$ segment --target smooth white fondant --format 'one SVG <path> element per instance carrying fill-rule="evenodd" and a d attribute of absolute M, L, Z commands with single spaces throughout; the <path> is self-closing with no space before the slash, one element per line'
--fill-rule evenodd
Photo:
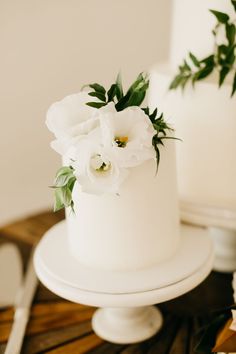
<path fill-rule="evenodd" d="M 63 263 L 62 261 L 61 252 L 55 252 L 55 244 L 58 250 L 61 248 L 54 236 L 52 241 L 52 235 L 55 229 L 48 231 L 39 244 L 36 249 L 34 260 L 36 272 L 40 280 L 52 291 L 62 297 L 72 301 L 88 305 L 114 308 L 99 313 L 95 313 L 93 320 L 94 329 L 101 335 L 115 342 L 118 340 L 123 343 L 133 342 L 135 337 L 131 334 L 131 330 L 127 332 L 121 329 L 128 327 L 123 325 L 129 321 L 131 329 L 138 328 L 138 334 L 135 338 L 135 341 L 144 340 L 144 333 L 149 332 L 149 336 L 153 335 L 157 330 L 158 324 L 160 325 L 160 316 L 154 316 L 152 308 L 147 307 L 139 309 L 139 306 L 145 306 L 167 301 L 183 294 L 191 290 L 205 279 L 212 269 L 213 257 L 212 247 L 202 247 L 202 240 L 209 241 L 207 236 L 193 238 L 198 242 L 194 247 L 190 247 L 187 252 L 190 253 L 191 259 L 197 259 L 200 255 L 204 254 L 201 266 L 196 268 L 194 272 L 188 277 L 178 282 L 175 282 L 176 277 L 173 278 L 169 286 L 147 291 L 132 293 L 111 294 L 88 291 L 81 290 L 81 285 L 82 277 L 77 277 L 77 283 L 72 286 L 69 283 L 68 278 L 70 271 L 65 272 L 65 278 L 61 279 L 61 273 L 62 263 L 65 269 L 71 261 L 71 254 L 66 247 L 63 256 Z M 172 265 L 172 269 L 168 268 L 168 262 L 166 262 L 166 269 L 163 269 L 164 274 L 170 274 L 177 269 L 180 274 L 189 266 L 189 261 L 185 262 L 180 265 L 179 259 Z M 123 277 L 123 285 L 129 289 L 130 285 L 133 281 L 134 272 L 130 272 L 127 279 L 127 272 L 122 272 Z M 150 322 L 145 320 L 148 310 L 154 322 L 153 325 L 155 331 L 151 333 L 150 326 Z M 95 287 L 99 285 L 99 279 L 97 279 L 96 271 L 92 269 L 92 277 Z M 112 327 L 108 329 L 107 322 L 104 318 L 105 313 L 111 319 Z M 71 271 L 76 274 L 80 266 L 77 262 Z M 56 268 L 48 268 L 48 259 L 53 260 L 52 264 L 56 265 Z M 191 241 L 193 228 L 186 226 L 189 230 L 189 238 Z M 156 278 L 157 274 L 152 275 L 154 281 Z M 138 325 L 142 318 L 142 326 Z M 141 284 L 143 278 L 138 278 Z M 120 307 L 120 311 L 115 308 Z M 116 333 L 112 330 L 116 328 Z M 137 310 L 133 309 L 137 306 Z M 108 283 L 111 280 L 107 279 Z"/>
<path fill-rule="evenodd" d="M 235 19 L 234 9 L 229 0 L 173 0 L 172 17 L 172 25 L 170 47 L 170 61 L 175 70 L 182 63 L 184 58 L 186 58 L 190 50 L 192 52 L 200 58 L 205 57 L 211 54 L 214 44 L 214 39 L 212 34 L 212 30 L 216 23 L 215 16 L 208 11 L 211 9 L 227 13 Z M 222 33 L 222 39 L 225 37 Z"/>
<path fill-rule="evenodd" d="M 231 84 L 224 84 L 219 90 L 214 76 L 201 82 L 196 83 L 195 88 L 187 86 L 184 92 L 180 90 L 168 91 L 169 84 L 173 77 L 173 73 L 168 66 L 158 65 L 151 70 L 150 94 L 149 101 L 151 106 L 158 106 L 172 122 L 176 130 L 176 136 L 184 141 L 176 143 L 177 155 L 177 163 L 178 185 L 181 199 L 198 204 L 215 205 L 225 209 L 236 208 L 236 165 L 235 161 L 236 151 L 236 102 L 235 98 L 230 98 Z"/>
<path fill-rule="evenodd" d="M 68 234 L 71 251 L 80 263 L 88 267 L 112 270 L 125 271 L 145 268 L 154 265 L 171 257 L 176 251 L 179 241 L 179 222 L 176 179 L 175 148 L 174 142 L 169 140 L 160 148 L 161 160 L 157 174 L 156 171 L 156 159 L 150 160 L 137 167 L 130 169 L 130 173 L 120 187 L 120 195 L 111 194 L 97 195 L 80 192 L 80 188 L 75 188 L 73 195 L 75 214 L 68 212 L 67 216 Z"/>
<path fill-rule="evenodd" d="M 46 233 L 44 238 L 40 242 L 38 249 L 43 251 L 37 251 L 37 263 L 41 265 L 47 273 L 53 274 L 61 282 L 66 282 L 67 285 L 75 288 L 79 286 L 81 290 L 102 293 L 119 294 L 140 292 L 158 288 L 162 288 L 186 279 L 206 262 L 213 249 L 212 244 L 207 229 L 185 225 L 181 225 L 180 229 L 181 239 L 177 252 L 171 259 L 151 267 L 136 271 L 118 272 L 118 271 L 94 269 L 81 265 L 74 257 L 70 257 L 70 249 L 67 241 L 66 222 L 62 221 L 53 227 Z M 199 248 L 206 250 L 198 253 L 194 258 L 191 250 Z M 57 247 L 57 257 L 51 257 L 52 249 L 56 243 Z M 58 263 L 58 259 L 66 259 L 66 263 L 64 262 Z"/>

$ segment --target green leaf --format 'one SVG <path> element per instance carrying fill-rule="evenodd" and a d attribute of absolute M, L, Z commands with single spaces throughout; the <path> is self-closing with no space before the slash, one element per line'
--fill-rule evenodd
<path fill-rule="evenodd" d="M 62 175 L 67 174 L 73 173 L 73 168 L 70 166 L 65 166 L 61 167 L 57 172 L 56 175 L 55 179 L 56 178 Z"/>
<path fill-rule="evenodd" d="M 234 8 L 234 9 L 236 13 L 236 0 L 231 0 L 231 2 Z"/>
<path fill-rule="evenodd" d="M 56 188 L 54 194 L 54 212 L 55 212 L 64 208 L 63 197 L 62 193 L 62 189 L 60 188 Z"/>
<path fill-rule="evenodd" d="M 200 63 L 198 59 L 197 58 L 193 53 L 189 52 L 189 56 L 191 59 L 194 65 L 199 68 L 200 67 Z"/>
<path fill-rule="evenodd" d="M 89 102 L 85 104 L 91 107 L 99 109 L 100 108 L 106 105 L 108 103 L 98 102 Z"/>
<path fill-rule="evenodd" d="M 193 78 L 193 82 L 204 79 L 205 78 L 211 74 L 214 68 L 214 66 L 205 66 L 204 68 L 200 70 L 195 74 L 194 74 Z"/>
<path fill-rule="evenodd" d="M 170 90 L 175 89 L 179 86 L 180 86 L 183 79 L 183 78 L 182 74 L 177 74 L 179 75 L 176 75 L 170 84 L 169 88 Z"/>
<path fill-rule="evenodd" d="M 106 102 L 106 98 L 104 94 L 99 92 L 92 92 L 88 93 L 89 96 L 96 97 L 100 100 L 104 102 Z"/>
<path fill-rule="evenodd" d="M 116 91 L 117 99 L 120 100 L 123 96 L 124 95 L 123 92 L 123 88 L 122 83 L 121 74 L 119 73 L 116 80 Z"/>
<path fill-rule="evenodd" d="M 65 175 L 61 175 L 57 177 L 54 183 L 54 186 L 57 187 L 64 187 L 67 183 L 68 185 L 69 180 L 75 178 L 73 174 L 63 174 Z"/>
<path fill-rule="evenodd" d="M 232 87 L 231 98 L 233 96 L 236 90 L 236 71 L 235 73 L 233 83 L 233 89 Z"/>
<path fill-rule="evenodd" d="M 108 102 L 114 101 L 113 100 L 115 97 L 116 96 L 117 84 L 112 84 L 110 88 L 107 93 L 108 98 Z"/>
<path fill-rule="evenodd" d="M 231 69 L 227 67 L 223 67 L 220 71 L 219 84 L 219 86 L 220 88 L 223 83 L 226 77 L 230 70 Z"/>
<path fill-rule="evenodd" d="M 226 36 L 228 40 L 229 44 L 230 45 L 231 45 L 235 42 L 235 38 L 236 28 L 234 24 L 232 23 L 233 24 L 228 24 L 227 22 L 226 27 Z"/>
<path fill-rule="evenodd" d="M 224 24 L 227 23 L 230 18 L 229 17 L 226 13 L 221 12 L 214 10 L 210 10 L 211 13 L 216 17 L 219 22 Z"/>
<path fill-rule="evenodd" d="M 93 89 L 97 92 L 101 93 L 105 95 L 106 91 L 104 87 L 97 83 L 93 83 L 95 84 L 90 84 L 89 87 Z"/>

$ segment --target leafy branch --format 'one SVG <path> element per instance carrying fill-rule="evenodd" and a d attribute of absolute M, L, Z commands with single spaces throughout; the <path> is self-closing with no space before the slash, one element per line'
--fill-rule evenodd
<path fill-rule="evenodd" d="M 157 167 L 158 168 L 160 161 L 160 156 L 159 145 L 165 146 L 164 145 L 163 140 L 166 139 L 175 139 L 175 138 L 171 136 L 167 136 L 167 131 L 173 131 L 173 130 L 165 121 L 162 112 L 158 118 L 157 114 L 158 112 L 157 107 L 151 114 L 149 108 L 147 107 L 148 108 L 143 108 L 143 110 L 149 117 L 152 123 L 155 130 L 156 130 L 156 134 L 153 137 L 152 144 L 154 148 L 156 153 Z"/>
<path fill-rule="evenodd" d="M 135 81 L 129 88 L 125 94 L 124 93 L 120 73 L 118 76 L 115 83 L 111 85 L 107 93 L 104 87 L 96 83 L 88 85 L 94 91 L 89 92 L 89 96 L 97 98 L 100 102 L 88 102 L 87 105 L 96 108 L 100 108 L 106 105 L 110 102 L 115 102 L 115 107 L 117 111 L 121 111 L 128 107 L 133 106 L 140 106 L 142 103 L 146 95 L 146 92 L 149 86 L 149 81 L 147 78 L 147 76 L 142 73 L 140 73 Z"/>
<path fill-rule="evenodd" d="M 89 95 L 96 98 L 102 102 L 89 102 L 86 104 L 92 107 L 99 108 L 106 105 L 110 102 L 114 102 L 117 111 L 121 111 L 128 107 L 133 106 L 140 106 L 144 100 L 147 90 L 149 86 L 149 81 L 146 75 L 140 73 L 135 81 L 129 88 L 125 94 L 123 88 L 120 73 L 118 76 L 115 83 L 111 85 L 107 93 L 104 87 L 96 83 L 88 86 L 95 91 L 90 92 Z M 176 139 L 171 136 L 167 136 L 167 130 L 174 130 L 168 126 L 164 119 L 163 114 L 161 114 L 158 118 L 157 113 L 157 108 L 151 113 L 148 107 L 142 109 L 152 122 L 153 126 L 157 133 L 154 135 L 152 143 L 156 153 L 157 167 L 158 167 L 160 160 L 160 153 L 158 145 L 164 145 L 163 140 L 166 139 Z"/>
<path fill-rule="evenodd" d="M 54 211 L 57 211 L 64 208 L 65 207 L 71 207 L 72 211 L 74 211 L 74 203 L 72 197 L 72 193 L 76 179 L 75 175 L 74 174 L 74 170 L 72 166 L 62 166 L 58 171 L 55 178 L 54 185 L 51 187 L 55 189 L 54 207 Z"/>
<path fill-rule="evenodd" d="M 214 70 L 218 71 L 219 77 L 218 82 L 219 88 L 223 84 L 228 74 L 232 72 L 234 73 L 233 77 L 232 86 L 231 97 L 233 96 L 236 90 L 236 69 L 235 64 L 236 58 L 235 54 L 236 46 L 236 27 L 234 22 L 230 18 L 228 14 L 214 10 L 209 11 L 216 17 L 217 23 L 212 32 L 214 37 L 215 43 L 214 50 L 212 54 L 202 59 L 198 59 L 193 53 L 189 52 L 189 57 L 183 61 L 183 64 L 179 66 L 179 71 L 172 81 L 170 85 L 169 89 L 175 89 L 179 87 L 184 89 L 189 80 L 194 85 L 196 81 L 204 79 L 210 75 Z M 225 34 L 226 44 L 222 42 L 218 45 L 217 40 L 217 36 L 222 26 Z M 231 2 L 236 13 L 236 0 L 231 0 Z"/>

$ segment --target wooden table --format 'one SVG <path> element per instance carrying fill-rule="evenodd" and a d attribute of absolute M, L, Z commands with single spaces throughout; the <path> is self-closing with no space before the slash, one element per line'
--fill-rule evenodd
<path fill-rule="evenodd" d="M 125 354 L 183 354 L 194 353 L 193 349 L 196 343 L 197 338 L 195 334 L 200 327 L 209 320 L 211 311 L 233 303 L 231 284 L 232 276 L 228 274 L 213 273 L 199 286 L 187 294 L 176 299 L 159 305 L 159 307 L 165 315 L 165 322 L 163 328 L 156 336 L 142 343 L 131 345 L 115 345 L 104 341 L 93 333 L 90 321 L 95 308 L 72 303 L 60 298 L 46 289 L 43 285 L 39 284 L 32 307 L 30 320 L 27 329 L 22 351 L 23 354 L 40 353 L 77 354 L 81 353 L 108 354 L 114 354 L 118 353 Z M 0 229 L 0 244 L 11 241 L 18 245 L 22 255 L 25 269 L 31 248 L 41 238 L 45 231 L 64 217 L 63 213 L 44 212 L 34 216 L 15 222 Z M 8 336 L 10 332 L 13 316 L 13 308 L 8 308 L 0 311 L 0 354 L 4 352 Z"/>

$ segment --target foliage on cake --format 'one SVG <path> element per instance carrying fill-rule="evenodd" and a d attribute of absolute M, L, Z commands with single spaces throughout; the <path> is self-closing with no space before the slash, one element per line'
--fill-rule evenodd
<path fill-rule="evenodd" d="M 167 135 L 168 130 L 172 130 L 165 121 L 162 114 L 157 115 L 157 108 L 151 113 L 148 107 L 142 108 L 140 107 L 144 99 L 149 85 L 149 81 L 146 75 L 140 74 L 128 90 L 124 93 L 120 75 L 118 75 L 116 82 L 112 84 L 108 91 L 102 86 L 96 83 L 85 86 L 81 92 L 66 97 L 60 101 L 53 104 L 48 110 L 46 122 L 47 126 L 54 134 L 56 138 L 51 144 L 52 148 L 62 156 L 66 165 L 59 169 L 54 182 L 55 196 L 54 211 L 70 206 L 73 210 L 73 199 L 72 194 L 76 181 L 83 192 L 95 194 L 113 193 L 118 195 L 120 186 L 128 174 L 130 169 L 141 164 L 150 159 L 156 159 L 158 168 L 160 157 L 159 145 L 163 145 L 163 139 L 174 138 Z"/>
<path fill-rule="evenodd" d="M 213 53 L 212 53 L 206 57 L 199 59 L 193 53 L 189 52 L 189 58 L 184 60 L 182 65 L 179 66 L 179 72 L 174 78 L 170 85 L 170 89 L 175 89 L 179 87 L 184 89 L 187 82 L 191 81 L 193 85 L 198 81 L 204 79 L 210 75 L 213 71 L 217 71 L 219 74 L 219 88 L 224 83 L 225 79 L 229 73 L 233 73 L 232 91 L 230 96 L 233 96 L 236 90 L 236 59 L 235 55 L 236 51 L 236 30 L 235 19 L 232 20 L 228 14 L 214 10 L 209 10 L 216 18 L 217 22 L 212 32 L 214 37 L 215 44 Z M 232 5 L 236 14 L 236 0 L 231 0 Z M 223 41 L 222 38 L 222 33 L 223 35 Z"/>

